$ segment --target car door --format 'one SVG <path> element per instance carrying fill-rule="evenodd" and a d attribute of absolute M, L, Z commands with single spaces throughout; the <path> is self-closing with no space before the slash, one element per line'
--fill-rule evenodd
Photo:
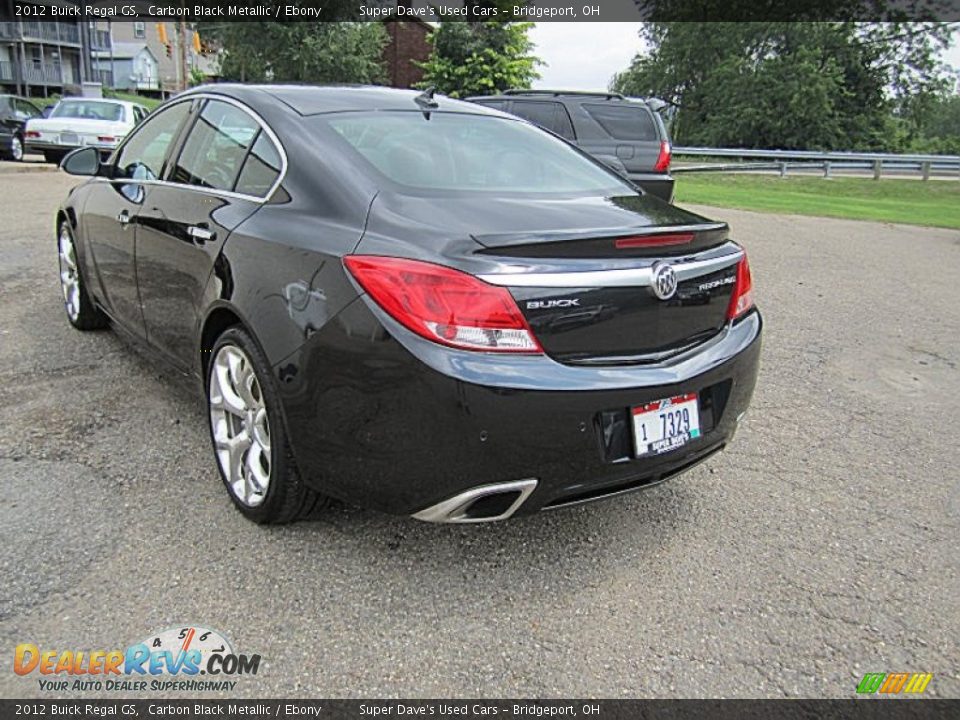
<path fill-rule="evenodd" d="M 137 223 L 144 203 L 158 178 L 162 175 L 165 160 L 190 112 L 191 102 L 180 102 L 168 107 L 143 124 L 118 151 L 113 162 L 112 176 L 96 184 L 90 190 L 82 215 L 83 233 L 90 255 L 86 262 L 91 271 L 87 273 L 105 310 L 117 322 L 136 335 L 145 336 L 145 329 L 138 291 L 135 260 Z"/>
<path fill-rule="evenodd" d="M 179 151 L 176 161 L 171 162 L 165 182 L 153 189 L 140 215 L 137 238 L 137 269 L 142 307 L 149 341 L 177 364 L 187 369 L 193 366 L 196 356 L 204 291 L 219 253 L 230 232 L 260 207 L 279 176 L 281 164 L 280 156 L 274 141 L 256 118 L 239 105 L 211 98 L 200 109 Z"/>

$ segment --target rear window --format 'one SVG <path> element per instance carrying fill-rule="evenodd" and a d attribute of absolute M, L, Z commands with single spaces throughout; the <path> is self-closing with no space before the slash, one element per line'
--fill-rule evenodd
<path fill-rule="evenodd" d="M 87 119 L 117 122 L 124 120 L 124 106 L 117 103 L 97 101 L 64 100 L 57 104 L 51 113 L 50 117 Z"/>
<path fill-rule="evenodd" d="M 584 104 L 582 108 L 612 137 L 618 140 L 641 141 L 659 141 L 659 134 L 654 120 L 651 113 L 646 109 L 635 106 L 608 103 L 604 104 Z"/>
<path fill-rule="evenodd" d="M 586 158 L 562 141 L 527 124 L 505 118 L 457 113 L 386 111 L 374 113 L 347 113 L 317 118 L 315 122 L 325 122 L 378 171 L 393 182 L 419 190 L 535 193 L 631 194 L 635 192 L 612 174 Z"/>

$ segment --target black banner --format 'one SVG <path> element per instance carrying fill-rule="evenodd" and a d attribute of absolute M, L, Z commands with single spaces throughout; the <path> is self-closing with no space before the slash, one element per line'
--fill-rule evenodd
<path fill-rule="evenodd" d="M 531 700 L 134 700 L 0 700 L 0 718 L 7 720 L 22 718 L 45 720 L 52 718 L 72 718 L 82 720 L 113 718 L 136 720 L 144 718 L 203 718 L 221 720 L 278 720 L 353 719 L 390 720 L 413 718 L 456 720 L 463 718 L 510 719 L 597 718 L 603 720 L 639 720 L 657 718 L 672 720 L 775 720 L 779 718 L 803 720 L 861 719 L 866 720 L 920 720 L 960 717 L 960 700 L 885 699 L 819 700 Z"/>
<path fill-rule="evenodd" d="M 618 22 L 650 20 L 665 21 L 769 21 L 848 20 L 950 21 L 960 20 L 960 0 L 798 0 L 772 3 L 767 0 L 599 0 L 386 0 L 235 0 L 229 3 L 213 0 L 14 0 L 14 19 L 42 21 L 73 19 L 136 20 L 141 19 L 171 20 L 262 21 L 381 21 L 394 19 L 431 22 L 450 21 L 591 21 Z"/>

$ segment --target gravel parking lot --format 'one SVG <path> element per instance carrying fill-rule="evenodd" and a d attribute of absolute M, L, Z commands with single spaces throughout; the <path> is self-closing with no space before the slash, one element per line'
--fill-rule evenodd
<path fill-rule="evenodd" d="M 348 696 L 851 697 L 863 672 L 934 672 L 927 696 L 960 697 L 960 632 L 958 432 L 960 425 L 960 232 L 697 208 L 730 224 L 749 252 L 766 327 L 763 370 L 751 411 L 730 450 L 678 479 L 626 498 L 489 526 L 433 526 L 338 505 L 315 521 L 274 528 L 255 527 L 233 509 L 214 468 L 201 402 L 192 385 L 109 331 L 83 334 L 69 328 L 59 299 L 52 213 L 74 180 L 60 173 L 0 164 L 0 520 L 5 542 L 0 547 L 0 697 L 41 695 L 36 678 L 12 673 L 13 646 L 26 642 L 59 649 L 120 649 L 160 629 L 190 621 L 222 630 L 240 652 L 262 654 L 260 674 L 241 679 L 234 694 L 245 696 Z"/>

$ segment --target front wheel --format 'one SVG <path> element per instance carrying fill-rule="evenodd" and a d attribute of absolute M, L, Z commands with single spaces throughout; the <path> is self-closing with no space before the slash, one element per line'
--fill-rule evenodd
<path fill-rule="evenodd" d="M 222 479 L 236 507 L 248 518 L 259 523 L 284 523 L 303 518 L 326 504 L 326 498 L 306 487 L 299 475 L 289 444 L 280 412 L 279 397 L 265 356 L 247 332 L 238 327 L 231 327 L 219 337 L 211 352 L 207 380 L 210 429 L 212 442 Z"/>
<path fill-rule="evenodd" d="M 86 290 L 80 269 L 74 236 L 67 222 L 63 222 L 59 228 L 58 239 L 58 255 L 61 287 L 65 311 L 70 323 L 79 330 L 92 330 L 105 327 L 108 323 L 107 317 L 92 302 Z"/>

